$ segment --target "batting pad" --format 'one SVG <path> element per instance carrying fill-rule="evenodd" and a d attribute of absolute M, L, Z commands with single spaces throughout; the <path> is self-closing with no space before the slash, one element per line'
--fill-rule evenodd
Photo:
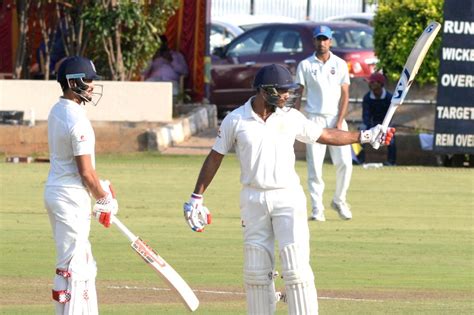
<path fill-rule="evenodd" d="M 294 244 L 283 247 L 280 253 L 282 268 L 282 274 L 286 289 L 286 294 L 288 305 L 288 312 L 292 315 L 314 315 L 318 314 L 317 292 L 314 283 L 314 276 L 309 263 L 309 260 L 303 258 L 302 251 L 299 247 Z"/>
<path fill-rule="evenodd" d="M 244 244 L 244 281 L 246 290 L 247 304 L 247 314 L 256 315 L 260 315 L 273 314 L 276 309 L 276 301 L 275 288 L 273 278 L 273 263 L 270 255 L 266 249 L 258 245 Z"/>
<path fill-rule="evenodd" d="M 97 271 L 96 264 L 91 251 L 90 244 L 78 244 L 73 257 L 70 262 L 68 270 L 71 276 L 67 278 L 68 282 L 67 289 L 70 293 L 70 301 L 64 304 L 64 312 L 61 314 L 68 315 L 80 314 L 87 315 L 97 315 L 98 311 L 97 296 L 95 284 L 95 280 Z"/>

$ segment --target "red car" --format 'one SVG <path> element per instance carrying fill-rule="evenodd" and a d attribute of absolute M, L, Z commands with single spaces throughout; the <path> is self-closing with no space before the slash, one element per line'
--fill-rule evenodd
<path fill-rule="evenodd" d="M 333 30 L 333 36 L 331 52 L 344 59 L 348 64 L 350 77 L 368 77 L 374 70 L 377 59 L 374 54 L 373 45 L 373 28 L 359 23 L 335 22 L 303 22 L 290 24 L 278 23 L 273 23 L 254 28 L 240 35 L 224 47 L 217 48 L 213 51 L 211 73 L 211 91 L 210 102 L 217 105 L 219 116 L 223 116 L 226 112 L 230 111 L 243 104 L 255 92 L 252 87 L 253 77 L 262 66 L 274 63 L 285 65 L 294 75 L 299 62 L 314 53 L 313 38 L 313 29 L 318 25 L 327 25 Z"/>

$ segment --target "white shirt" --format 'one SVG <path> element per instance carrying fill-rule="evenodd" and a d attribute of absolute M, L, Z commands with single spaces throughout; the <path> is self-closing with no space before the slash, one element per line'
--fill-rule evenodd
<path fill-rule="evenodd" d="M 95 135 L 90 122 L 86 116 L 84 106 L 63 98 L 60 98 L 59 102 L 54 105 L 49 114 L 48 119 L 48 140 L 50 159 L 50 169 L 47 181 L 45 186 L 58 186 L 67 187 L 84 188 L 81 178 L 78 172 L 75 156 L 86 155 L 91 155 L 91 160 L 94 168 L 95 166 Z"/>
<path fill-rule="evenodd" d="M 219 131 L 213 150 L 221 154 L 227 154 L 234 145 L 237 156 L 240 162 L 241 174 L 240 180 L 242 185 L 260 189 L 270 189 L 285 188 L 299 184 L 300 180 L 295 171 L 295 160 L 294 145 L 295 139 L 307 143 L 315 143 L 321 134 L 323 130 L 294 108 L 288 111 L 278 109 L 264 122 L 253 110 L 251 104 L 253 97 L 243 105 L 228 114 L 222 122 Z"/>
<path fill-rule="evenodd" d="M 330 57 L 325 63 L 318 59 L 315 54 L 301 61 L 298 65 L 296 75 L 296 83 L 305 86 L 305 91 L 307 95 L 307 101 L 305 111 L 311 114 L 318 114 L 328 116 L 337 116 L 339 109 L 339 103 L 341 95 L 341 86 L 344 84 L 350 84 L 350 80 L 347 63 L 342 59 L 330 52 Z"/>

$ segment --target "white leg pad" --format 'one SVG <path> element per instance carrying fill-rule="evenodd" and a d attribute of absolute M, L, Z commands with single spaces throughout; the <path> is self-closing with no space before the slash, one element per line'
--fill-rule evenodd
<path fill-rule="evenodd" d="M 286 291 L 286 296 L 288 304 L 288 312 L 292 315 L 311 315 L 318 314 L 318 307 L 317 294 L 314 282 L 314 276 L 310 266 L 309 261 L 298 246 L 291 244 L 283 248 L 280 253 L 282 268 L 282 276 L 285 283 Z"/>
<path fill-rule="evenodd" d="M 247 314 L 252 315 L 260 315 L 273 314 L 276 309 L 276 301 L 277 303 L 275 288 L 273 278 L 273 262 L 271 257 L 267 250 L 260 246 L 256 245 L 244 244 L 244 278 L 247 300 Z"/>
<path fill-rule="evenodd" d="M 98 311 L 97 296 L 95 284 L 95 280 L 97 271 L 96 265 L 91 252 L 89 244 L 82 246 L 78 245 L 68 267 L 69 276 L 65 278 L 59 275 L 55 276 L 55 283 L 54 290 L 66 290 L 69 294 L 69 300 L 62 303 L 56 302 L 56 315 L 73 315 L 77 314 L 90 315 L 97 315 Z"/>

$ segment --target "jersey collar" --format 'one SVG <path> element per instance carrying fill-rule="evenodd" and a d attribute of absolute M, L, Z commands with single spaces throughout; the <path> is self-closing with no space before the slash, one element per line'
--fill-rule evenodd
<path fill-rule="evenodd" d="M 380 99 L 384 99 L 386 96 L 386 92 L 385 88 L 382 88 L 382 93 Z M 372 91 L 371 91 L 369 95 L 370 99 L 377 99 Z"/>

